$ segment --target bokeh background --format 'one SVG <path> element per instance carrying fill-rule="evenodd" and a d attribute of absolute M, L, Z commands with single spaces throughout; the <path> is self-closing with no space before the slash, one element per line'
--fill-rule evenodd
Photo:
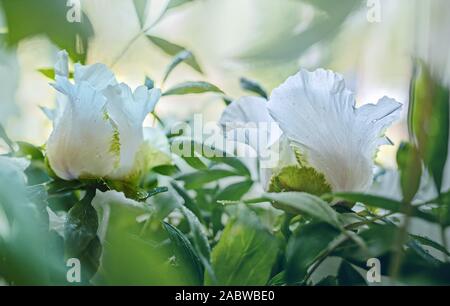
<path fill-rule="evenodd" d="M 232 98 L 247 94 L 239 87 L 239 77 L 246 77 L 259 82 L 269 92 L 301 67 L 313 70 L 320 67 L 332 69 L 343 74 L 349 87 L 355 91 L 358 104 L 374 103 L 384 95 L 390 96 L 405 104 L 403 119 L 388 131 L 388 136 L 397 144 L 407 137 L 406 114 L 413 59 L 417 57 L 427 60 L 437 75 L 449 80 L 450 2 L 446 0 L 340 0 L 336 1 L 314 0 L 204 0 L 177 1 L 182 4 L 168 10 L 148 33 L 180 45 L 193 52 L 204 73 L 200 74 L 187 65 L 179 65 L 163 85 L 161 81 L 167 66 L 173 60 L 144 35 L 134 39 L 141 28 L 139 14 L 145 17 L 143 28 L 155 23 L 167 4 L 167 0 L 148 0 L 144 11 L 137 14 L 134 0 L 80 0 L 81 6 L 86 16 L 81 23 L 91 22 L 93 34 L 89 39 L 86 63 L 100 62 L 110 66 L 120 80 L 135 86 L 141 84 L 146 76 L 155 80 L 156 86 L 167 88 L 182 81 L 205 80 L 218 86 Z M 12 139 L 27 141 L 36 144 L 44 144 L 51 129 L 51 125 L 38 106 L 54 107 L 56 93 L 48 84 L 50 80 L 37 70 L 52 68 L 58 48 L 46 35 L 30 35 L 11 47 L 3 42 L 0 51 L 0 121 Z M 216 121 L 225 106 L 221 98 L 213 94 L 163 98 L 156 108 L 159 117 L 186 120 L 194 113 L 202 113 L 207 120 Z M 395 146 L 382 148 L 378 158 L 385 166 L 395 167 Z M 3 13 L 0 18 L 2 33 L 7 31 L 7 19 Z"/>

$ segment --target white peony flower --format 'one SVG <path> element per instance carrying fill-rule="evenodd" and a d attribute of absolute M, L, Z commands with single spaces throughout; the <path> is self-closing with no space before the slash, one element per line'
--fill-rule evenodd
<path fill-rule="evenodd" d="M 377 104 L 368 104 L 356 109 L 353 93 L 345 87 L 345 83 L 342 76 L 331 71 L 320 69 L 313 72 L 302 70 L 289 78 L 280 86 L 273 91 L 268 102 L 261 100 L 257 103 L 248 103 L 248 98 L 234 102 L 225 110 L 221 120 L 223 126 L 229 121 L 274 120 L 282 131 L 278 141 L 281 145 L 280 152 L 291 152 L 281 154 L 281 164 L 292 164 L 292 156 L 295 155 L 300 166 L 313 168 L 318 174 L 323 176 L 333 191 L 364 191 L 372 184 L 373 176 L 374 158 L 379 146 L 391 143 L 384 135 L 385 129 L 395 120 L 399 117 L 401 104 L 387 97 L 382 98 Z M 269 145 L 276 143 L 271 135 L 267 135 L 270 139 Z M 270 115 L 268 119 L 266 114 Z"/>
<path fill-rule="evenodd" d="M 57 176 L 65 180 L 70 180 L 84 178 L 103 178 L 121 180 L 129 180 L 135 178 L 139 173 L 157 165 L 148 163 L 156 158 L 159 162 L 166 163 L 170 161 L 168 154 L 160 152 L 153 141 L 144 137 L 143 121 L 147 114 L 152 111 L 160 96 L 160 89 L 154 89 L 149 90 L 144 86 L 138 87 L 134 92 L 124 83 L 118 84 L 112 72 L 104 64 L 97 64 L 86 66 L 75 64 L 74 69 L 74 83 L 69 81 L 68 57 L 66 51 L 61 51 L 58 55 L 58 60 L 55 66 L 55 82 L 53 86 L 58 92 L 56 110 L 46 112 L 53 121 L 53 130 L 47 142 L 47 156 L 51 167 Z M 148 154 L 161 153 L 163 157 L 157 158 Z"/>

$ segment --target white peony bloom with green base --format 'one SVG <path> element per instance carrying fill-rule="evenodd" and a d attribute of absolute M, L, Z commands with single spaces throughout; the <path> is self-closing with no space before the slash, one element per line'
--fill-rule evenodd
<path fill-rule="evenodd" d="M 280 160 L 281 168 L 272 170 L 272 180 L 264 186 L 271 191 L 303 191 L 319 194 L 329 191 L 365 191 L 371 185 L 373 178 L 374 159 L 379 146 L 391 143 L 384 135 L 386 128 L 400 116 L 401 104 L 392 99 L 384 97 L 376 104 L 366 104 L 356 109 L 354 95 L 346 86 L 342 76 L 331 71 L 320 69 L 313 72 L 302 70 L 295 75 L 290 77 L 280 86 L 273 91 L 268 101 L 258 101 L 258 103 L 247 103 L 248 97 L 232 103 L 225 111 L 221 121 L 222 125 L 231 120 L 240 121 L 249 121 L 243 114 L 266 114 L 257 118 L 269 117 L 278 124 L 281 131 L 279 138 L 281 144 L 286 143 L 280 148 L 281 152 L 290 150 L 291 154 L 280 154 L 281 158 L 288 155 L 289 161 Z M 292 162 L 292 156 L 296 156 L 296 161 Z M 285 167 L 286 162 L 292 166 Z"/>
<path fill-rule="evenodd" d="M 53 121 L 53 130 L 47 142 L 47 156 L 50 166 L 57 176 L 65 180 L 69 180 L 89 178 L 101 178 L 126 181 L 134 179 L 149 168 L 170 162 L 170 155 L 165 148 L 156 148 L 152 139 L 146 139 L 145 134 L 154 136 L 157 132 L 144 133 L 143 122 L 147 114 L 152 111 L 160 96 L 160 89 L 148 89 L 144 86 L 139 87 L 133 92 L 125 83 L 118 84 L 112 72 L 104 64 L 97 64 L 86 66 L 75 64 L 73 77 L 74 83 L 69 80 L 68 58 L 66 51 L 61 51 L 58 55 L 58 60 L 55 66 L 55 82 L 53 86 L 58 92 L 56 110 L 46 112 Z M 163 145 L 168 147 L 168 142 Z"/>

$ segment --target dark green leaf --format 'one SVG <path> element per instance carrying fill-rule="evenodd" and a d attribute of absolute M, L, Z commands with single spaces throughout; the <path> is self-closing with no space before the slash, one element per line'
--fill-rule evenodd
<path fill-rule="evenodd" d="M 336 193 L 332 195 L 338 199 L 349 201 L 354 203 L 359 202 L 369 206 L 383 209 L 399 213 L 403 212 L 403 203 L 399 201 L 378 196 L 359 193 Z M 412 215 L 432 222 L 436 222 L 436 218 L 432 215 L 419 210 L 418 208 L 413 207 Z"/>
<path fill-rule="evenodd" d="M 419 243 L 425 246 L 431 247 L 447 255 L 448 256 L 450 256 L 450 252 L 447 250 L 446 250 L 444 246 L 426 237 L 417 235 L 409 235 L 413 238 Z"/>
<path fill-rule="evenodd" d="M 169 191 L 168 190 L 168 188 L 163 186 L 162 187 L 158 187 L 154 188 L 153 189 L 148 191 L 146 197 L 146 199 L 161 193 Z"/>
<path fill-rule="evenodd" d="M 166 91 L 163 94 L 163 96 L 175 95 L 196 94 L 210 92 L 223 94 L 223 91 L 214 85 L 207 82 L 201 81 L 189 81 L 179 84 L 178 84 L 170 88 Z"/>
<path fill-rule="evenodd" d="M 344 286 L 366 286 L 367 284 L 365 280 L 361 275 L 351 264 L 344 260 L 339 267 L 337 279 L 338 279 L 339 285 Z"/>
<path fill-rule="evenodd" d="M 245 90 L 255 93 L 260 96 L 266 99 L 268 98 L 267 92 L 256 82 L 246 78 L 240 78 L 240 86 Z"/>
<path fill-rule="evenodd" d="M 183 47 L 178 45 L 158 37 L 154 36 L 148 35 L 148 39 L 165 53 L 170 56 L 175 56 L 181 52 L 187 50 Z M 200 67 L 195 57 L 192 55 L 191 57 L 185 60 L 185 63 L 200 73 L 202 73 L 202 69 Z"/>
<path fill-rule="evenodd" d="M 250 211 L 247 208 L 241 207 L 237 218 L 228 223 L 218 243 L 212 251 L 211 259 L 213 268 L 217 277 L 218 285 L 264 285 L 268 282 L 272 265 L 274 264 L 278 250 L 277 240 L 262 226 L 258 218 Z M 208 285 L 213 284 L 210 278 L 207 276 L 204 282 Z"/>
<path fill-rule="evenodd" d="M 96 236 L 98 224 L 97 214 L 94 208 L 92 207 L 91 202 L 95 194 L 95 191 L 89 190 L 83 199 L 76 204 L 69 210 L 65 227 L 65 235 L 66 255 L 69 257 L 78 257 L 87 247 Z"/>
<path fill-rule="evenodd" d="M 174 250 L 177 262 L 185 267 L 192 267 L 191 273 L 196 276 L 195 277 L 197 284 L 202 284 L 203 280 L 203 267 L 200 259 L 196 251 L 190 242 L 182 232 L 172 225 L 166 222 L 163 222 L 163 228 L 167 231 L 168 235 L 174 246 Z"/>
<path fill-rule="evenodd" d="M 173 187 L 178 194 L 182 197 L 184 201 L 184 205 L 195 214 L 195 215 L 199 220 L 203 221 L 203 216 L 202 218 L 201 212 L 194 200 L 192 199 L 188 193 L 175 182 L 171 182 L 172 187 Z"/>
<path fill-rule="evenodd" d="M 286 279 L 289 284 L 297 284 L 303 282 L 311 265 L 327 250 L 330 243 L 338 237 L 340 233 L 340 231 L 325 223 L 310 223 L 299 228 L 291 237 L 288 244 L 286 252 Z"/>

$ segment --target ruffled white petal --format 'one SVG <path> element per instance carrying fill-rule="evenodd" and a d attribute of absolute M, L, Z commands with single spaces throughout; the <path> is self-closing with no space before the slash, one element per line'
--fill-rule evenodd
<path fill-rule="evenodd" d="M 106 99 L 102 94 L 85 81 L 80 84 L 73 85 L 65 78 L 57 78 L 57 83 L 53 86 L 62 93 L 66 94 L 69 102 L 65 103 L 61 110 L 61 115 L 58 120 L 54 123 L 54 128 L 47 142 L 47 155 L 51 166 L 54 172 L 61 178 L 67 180 L 76 179 L 82 177 L 103 177 L 112 172 L 114 166 L 114 162 L 117 158 L 116 153 L 111 149 L 114 136 L 114 129 L 110 122 L 105 116 L 105 107 Z"/>
<path fill-rule="evenodd" d="M 278 125 L 269 114 L 267 107 L 267 100 L 257 97 L 247 96 L 232 102 L 224 111 L 221 116 L 219 122 L 225 133 L 227 139 L 232 140 L 250 145 L 259 155 L 264 154 L 265 151 L 281 137 L 282 132 Z"/>
<path fill-rule="evenodd" d="M 289 139 L 291 143 L 306 159 L 310 165 L 320 172 L 324 174 L 334 191 L 357 191 L 366 190 L 373 180 L 373 158 L 379 145 L 386 143 L 386 139 L 383 135 L 384 130 L 399 114 L 401 104 L 384 97 L 377 105 L 369 105 L 356 109 L 353 93 L 346 88 L 343 77 L 328 70 L 320 69 L 313 72 L 302 70 L 273 91 L 268 104 L 269 112 Z"/>
<path fill-rule="evenodd" d="M 68 53 L 64 50 L 61 51 L 57 53 L 57 61 L 54 67 L 55 75 L 66 77 L 70 76 L 69 75 L 68 57 Z"/>
<path fill-rule="evenodd" d="M 85 66 L 77 63 L 74 67 L 74 77 L 75 83 L 88 82 L 91 86 L 100 91 L 106 88 L 111 85 L 116 85 L 117 82 L 113 73 L 106 65 L 98 63 L 97 64 L 89 65 Z"/>
<path fill-rule="evenodd" d="M 160 91 L 157 89 L 148 90 L 145 86 L 140 86 L 133 93 L 127 85 L 122 83 L 115 86 L 110 86 L 104 90 L 104 94 L 107 100 L 107 112 L 114 125 L 118 132 L 120 145 L 120 157 L 119 168 L 114 171 L 109 177 L 116 178 L 122 177 L 130 173 L 135 165 L 136 154 L 138 153 L 144 140 L 143 129 L 143 122 L 147 114 L 152 111 L 156 103 L 160 96 Z"/>

